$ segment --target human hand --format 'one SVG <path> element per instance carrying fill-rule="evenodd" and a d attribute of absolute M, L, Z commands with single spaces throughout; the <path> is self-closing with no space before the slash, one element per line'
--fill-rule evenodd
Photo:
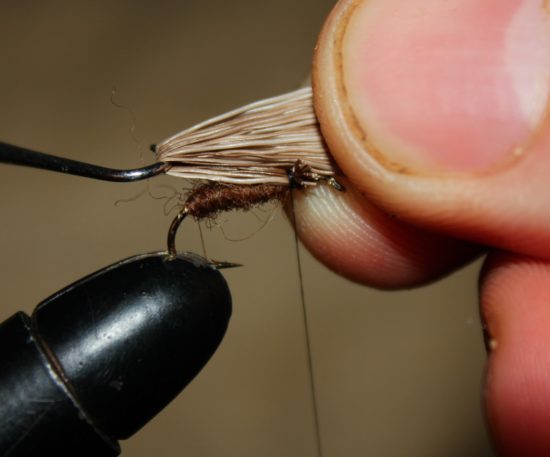
<path fill-rule="evenodd" d="M 486 411 L 497 449 L 505 456 L 550 456 L 550 227 L 550 13 L 543 0 L 408 0 L 364 1 L 341 0 L 328 19 L 319 40 L 314 65 L 313 85 L 316 108 L 329 148 L 348 180 L 348 192 L 342 194 L 319 185 L 304 198 L 296 193 L 297 230 L 312 253 L 335 271 L 356 281 L 382 288 L 408 287 L 434 280 L 465 264 L 488 246 L 489 253 L 480 280 L 480 300 L 490 351 L 485 393 Z"/>

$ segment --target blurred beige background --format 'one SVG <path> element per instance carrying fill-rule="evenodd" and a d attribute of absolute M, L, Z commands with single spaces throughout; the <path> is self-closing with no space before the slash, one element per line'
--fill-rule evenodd
<path fill-rule="evenodd" d="M 195 122 L 250 101 L 294 89 L 308 74 L 312 50 L 318 31 L 333 2 L 329 0 L 284 0 L 261 2 L 252 0 L 124 1 L 0 2 L 0 35 L 2 66 L 0 74 L 0 139 L 36 149 L 114 167 L 133 167 L 153 161 L 147 146 Z M 491 456 L 480 406 L 482 372 L 485 359 L 476 303 L 477 264 L 433 286 L 406 292 L 377 292 L 337 277 L 304 253 L 304 285 L 309 312 L 324 456 L 430 457 Z M 244 263 L 245 267 L 226 273 L 234 297 L 234 313 L 227 337 L 205 370 L 162 414 L 122 446 L 124 457 L 160 456 L 314 456 L 314 442 L 294 240 L 287 222 L 278 210 L 274 221 L 256 233 L 260 224 L 254 215 L 221 216 L 228 238 L 251 237 L 241 242 L 227 241 L 219 229 L 205 233 L 208 252 L 212 257 Z M 146 184 L 113 184 L 0 165 L 0 285 L 0 320 L 20 309 L 29 312 L 43 298 L 80 277 L 117 260 L 141 252 L 163 249 L 169 218 L 163 214 L 162 202 L 146 196 L 115 207 L 116 201 L 136 195 Z M 196 226 L 186 221 L 180 233 L 179 247 L 201 252 Z M 132 115 L 109 102 L 112 88 L 117 86 L 116 102 L 132 108 L 139 144 L 131 137 Z M 169 193 L 160 183 L 182 188 L 182 181 L 163 177 L 150 183 L 153 193 Z"/>

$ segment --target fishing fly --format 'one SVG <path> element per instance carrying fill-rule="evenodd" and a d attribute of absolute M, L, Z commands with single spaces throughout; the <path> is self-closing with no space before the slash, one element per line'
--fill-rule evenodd
<path fill-rule="evenodd" d="M 337 180 L 338 169 L 331 158 L 321 133 L 318 121 L 314 111 L 311 86 L 281 95 L 257 101 L 207 120 L 174 135 L 152 147 L 158 161 L 143 168 L 125 170 L 113 169 L 51 155 L 0 142 L 0 162 L 49 170 L 106 181 L 129 182 L 147 179 L 161 174 L 165 174 L 200 182 L 188 195 L 180 211 L 173 221 L 168 232 L 167 250 L 172 257 L 176 254 L 175 238 L 179 226 L 188 214 L 196 219 L 213 218 L 220 212 L 232 210 L 248 210 L 258 205 L 272 201 L 285 201 L 293 188 L 303 189 L 325 183 L 341 192 L 345 189 Z"/>
<path fill-rule="evenodd" d="M 168 233 L 167 250 L 173 258 L 177 253 L 175 241 L 177 231 L 182 221 L 189 215 L 198 220 L 215 217 L 219 212 L 233 210 L 248 210 L 258 205 L 273 201 L 286 202 L 293 188 L 303 189 L 324 182 L 342 192 L 343 187 L 336 179 L 337 170 L 326 149 L 313 108 L 311 88 L 307 87 L 287 94 L 258 101 L 200 123 L 169 138 L 153 147 L 158 162 L 168 164 L 166 174 L 204 182 L 189 193 L 180 211 L 172 222 Z"/>

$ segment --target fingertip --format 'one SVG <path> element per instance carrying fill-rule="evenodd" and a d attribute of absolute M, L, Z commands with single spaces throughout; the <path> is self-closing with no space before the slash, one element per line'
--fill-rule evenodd
<path fill-rule="evenodd" d="M 383 166 L 395 171 L 422 174 L 445 172 L 478 172 L 517 158 L 530 144 L 546 115 L 550 93 L 550 15 L 539 3 L 529 0 L 467 0 L 448 2 L 437 0 L 369 0 L 357 1 L 339 1 L 320 38 L 314 68 L 317 107 L 321 113 L 321 125 L 330 143 L 340 136 L 350 134 L 360 145 L 354 162 L 360 162 L 365 153 L 371 155 Z M 335 99 L 342 106 L 340 115 L 347 129 L 332 129 L 335 115 L 322 115 Z M 340 160 L 346 170 L 348 156 Z M 343 152 L 334 148 L 337 157 Z"/>
<path fill-rule="evenodd" d="M 530 255 L 550 258 L 550 224 L 548 180 L 550 173 L 550 104 L 550 14 L 541 2 L 526 0 L 472 0 L 443 2 L 436 0 L 340 0 L 327 20 L 318 41 L 313 68 L 314 103 L 323 134 L 342 172 L 378 206 L 412 224 L 453 237 Z"/>
<path fill-rule="evenodd" d="M 541 457 L 550 455 L 550 436 L 548 432 L 550 422 L 550 263 L 505 253 L 491 254 L 484 267 L 481 282 L 481 310 L 489 343 L 490 356 L 488 363 L 485 393 L 485 403 L 489 422 L 498 450 L 505 456 Z"/>
<path fill-rule="evenodd" d="M 373 205 L 356 190 L 348 184 L 346 192 L 338 192 L 326 186 L 318 186 L 305 192 L 294 192 L 294 205 L 296 216 L 296 228 L 302 241 L 317 259 L 339 274 L 356 282 L 384 289 L 391 289 L 411 287 L 435 280 L 467 262 L 479 254 L 479 248 L 470 244 L 434 234 L 409 226 L 382 211 Z"/>

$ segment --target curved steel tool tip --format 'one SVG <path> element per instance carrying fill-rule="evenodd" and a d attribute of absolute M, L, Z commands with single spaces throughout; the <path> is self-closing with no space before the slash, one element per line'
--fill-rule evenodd
<path fill-rule="evenodd" d="M 0 142 L 0 163 L 23 166 L 52 171 L 89 178 L 114 182 L 130 182 L 148 179 L 166 172 L 172 166 L 168 163 L 158 162 L 151 165 L 135 169 L 116 169 L 108 168 L 88 163 L 42 153 L 6 143 Z"/>

